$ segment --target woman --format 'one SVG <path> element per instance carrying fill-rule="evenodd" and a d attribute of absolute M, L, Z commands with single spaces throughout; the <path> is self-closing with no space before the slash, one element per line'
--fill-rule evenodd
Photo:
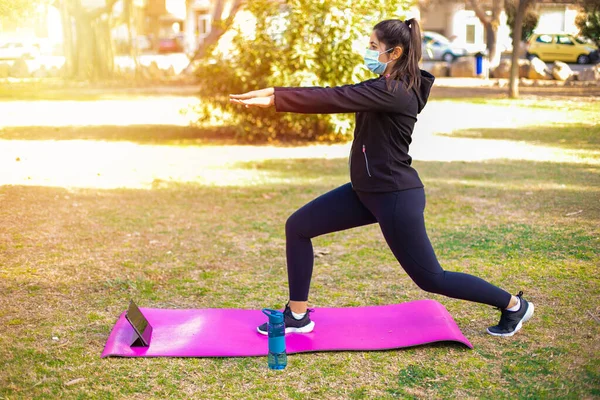
<path fill-rule="evenodd" d="M 311 238 L 324 234 L 379 222 L 385 240 L 402 267 L 418 286 L 426 291 L 460 299 L 492 305 L 501 309 L 501 318 L 498 324 L 487 329 L 488 334 L 499 336 L 513 336 L 533 314 L 534 306 L 522 297 L 522 292 L 515 296 L 477 277 L 468 274 L 444 271 L 439 264 L 427 235 L 424 221 L 425 193 L 417 172 L 412 167 L 408 150 L 417 116 L 425 105 L 435 77 L 419 69 L 418 62 L 421 57 L 421 35 L 418 23 L 414 18 L 406 21 L 386 20 L 375 25 L 364 59 L 366 66 L 380 77 L 356 84 L 330 88 L 270 88 L 237 95 L 230 95 L 230 102 L 250 107 L 275 107 L 277 112 L 316 113 L 356 113 L 356 125 L 350 155 L 350 170 L 351 182 L 320 196 L 295 212 L 286 222 L 286 251 L 290 299 L 284 310 L 286 332 L 311 333 L 315 324 L 311 321 L 307 303 L 314 259 Z M 257 328 L 260 333 L 267 334 L 265 323 Z"/>

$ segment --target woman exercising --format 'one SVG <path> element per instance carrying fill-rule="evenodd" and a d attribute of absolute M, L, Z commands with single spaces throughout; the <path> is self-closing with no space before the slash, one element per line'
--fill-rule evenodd
<path fill-rule="evenodd" d="M 421 57 L 421 35 L 418 22 L 414 19 L 406 20 L 384 20 L 374 27 L 364 58 L 365 65 L 380 77 L 356 84 L 329 88 L 314 87 L 270 88 L 230 96 L 230 102 L 250 107 L 274 107 L 279 112 L 314 113 L 355 113 L 355 130 L 349 158 L 351 182 L 322 195 L 295 211 L 286 222 L 286 254 L 290 299 L 284 310 L 286 332 L 309 333 L 315 328 L 307 304 L 314 259 L 311 239 L 320 235 L 375 223 L 379 224 L 386 242 L 404 270 L 421 289 L 454 298 L 492 305 L 502 310 L 499 324 L 486 328 L 489 334 L 497 336 L 513 336 L 534 313 L 534 305 L 523 298 L 521 292 L 515 296 L 477 277 L 468 274 L 444 271 L 439 264 L 426 232 L 424 220 L 425 194 L 422 183 L 411 162 L 408 150 L 417 116 L 425 106 L 434 80 L 432 75 L 419 69 L 418 63 Z M 260 333 L 267 334 L 267 326 L 263 324 L 257 328 Z"/>

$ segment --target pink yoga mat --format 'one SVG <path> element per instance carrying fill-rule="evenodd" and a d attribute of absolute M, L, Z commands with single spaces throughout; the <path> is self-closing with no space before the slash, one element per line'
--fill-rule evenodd
<path fill-rule="evenodd" d="M 342 308 L 315 308 L 310 318 L 315 322 L 315 329 L 309 334 L 290 333 L 286 335 L 286 348 L 288 353 L 353 350 L 380 350 L 407 347 L 442 341 L 456 341 L 473 348 L 442 304 L 432 300 L 420 300 L 401 304 Z M 233 309 L 163 309 L 139 308 L 154 328 L 149 347 L 130 347 L 136 334 L 125 318 L 125 313 L 121 314 L 108 339 L 101 357 L 113 356 L 132 357 L 213 357 L 266 356 L 268 352 L 268 337 L 258 333 L 255 327 L 267 321 L 267 317 L 259 310 Z"/>

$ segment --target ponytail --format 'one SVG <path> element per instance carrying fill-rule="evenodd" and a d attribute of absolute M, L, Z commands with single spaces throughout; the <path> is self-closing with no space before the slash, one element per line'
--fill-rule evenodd
<path fill-rule="evenodd" d="M 407 73 L 407 90 L 409 90 L 413 87 L 419 87 L 421 83 L 421 75 L 419 65 L 419 60 L 421 59 L 422 51 L 421 42 L 422 42 L 420 26 L 417 20 L 412 18 L 404 23 L 409 27 L 410 33 L 410 43 L 408 47 L 407 62 L 406 60 L 407 65 L 406 69 Z"/>
<path fill-rule="evenodd" d="M 419 62 L 422 53 L 421 44 L 421 32 L 419 24 L 415 17 L 405 21 L 395 20 L 386 20 L 379 23 L 374 27 L 378 39 L 386 44 L 386 50 L 396 47 L 401 47 L 403 50 L 401 57 L 397 60 L 391 73 L 387 76 L 389 89 L 396 90 L 399 81 L 403 82 L 407 91 L 413 88 L 418 88 L 421 83 L 421 74 L 419 66 Z M 392 82 L 395 82 L 394 87 L 390 86 Z"/>

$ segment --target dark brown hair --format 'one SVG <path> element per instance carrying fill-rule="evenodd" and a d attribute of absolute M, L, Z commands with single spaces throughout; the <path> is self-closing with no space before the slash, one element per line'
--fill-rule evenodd
<path fill-rule="evenodd" d="M 401 57 L 397 60 L 391 72 L 388 77 L 388 88 L 391 88 L 391 82 L 395 81 L 394 91 L 396 89 L 398 80 L 404 82 L 407 91 L 414 87 L 419 87 L 421 82 L 421 75 L 418 63 L 421 58 L 421 32 L 419 24 L 417 20 L 413 18 L 405 21 L 396 19 L 380 21 L 373 29 L 379 41 L 384 43 L 386 47 L 385 51 L 400 46 L 403 50 Z"/>

